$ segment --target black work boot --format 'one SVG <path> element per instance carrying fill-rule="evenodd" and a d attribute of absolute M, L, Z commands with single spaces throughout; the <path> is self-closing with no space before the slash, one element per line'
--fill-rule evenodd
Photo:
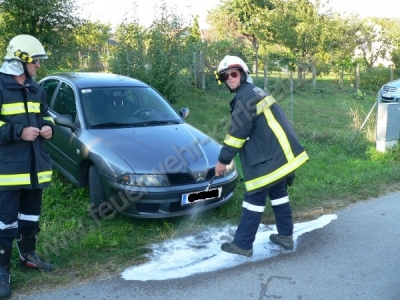
<path fill-rule="evenodd" d="M 38 230 L 32 230 L 28 235 L 20 234 L 20 238 L 17 239 L 17 243 L 20 259 L 20 267 L 22 268 L 39 270 L 44 271 L 52 271 L 54 268 L 53 264 L 47 262 L 43 260 L 39 257 L 35 251 L 36 249 L 36 243 Z"/>
<path fill-rule="evenodd" d="M 292 235 L 288 236 L 284 236 L 280 234 L 271 234 L 270 237 L 270 241 L 285 248 L 287 250 L 293 250 L 294 244 L 293 237 Z"/>
<path fill-rule="evenodd" d="M 222 250 L 229 253 L 241 255 L 248 257 L 249 257 L 253 255 L 253 250 L 251 249 L 247 250 L 240 248 L 233 243 L 226 242 L 221 245 L 221 250 Z"/>
<path fill-rule="evenodd" d="M 10 274 L 10 264 L 12 249 L 6 247 L 2 244 L 0 244 L 0 298 L 7 298 L 11 296 Z"/>

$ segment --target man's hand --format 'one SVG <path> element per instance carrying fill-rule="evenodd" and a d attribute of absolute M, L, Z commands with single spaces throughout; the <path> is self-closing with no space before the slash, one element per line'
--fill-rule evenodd
<path fill-rule="evenodd" d="M 46 125 L 45 126 L 44 125 L 40 131 L 40 134 L 43 138 L 48 139 L 50 139 L 52 136 L 52 128 L 50 126 Z"/>
<path fill-rule="evenodd" d="M 37 128 L 33 127 L 27 127 L 23 129 L 21 135 L 21 139 L 27 141 L 33 141 L 39 136 L 40 132 L 41 131 Z"/>
<path fill-rule="evenodd" d="M 216 176 L 220 176 L 223 175 L 223 174 L 226 169 L 226 165 L 222 164 L 219 162 L 217 162 L 215 169 L 215 174 Z"/>

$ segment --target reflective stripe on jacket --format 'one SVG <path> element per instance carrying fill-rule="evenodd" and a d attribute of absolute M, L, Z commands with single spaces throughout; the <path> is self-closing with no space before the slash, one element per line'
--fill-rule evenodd
<path fill-rule="evenodd" d="M 0 190 L 16 189 L 23 188 L 43 188 L 50 182 L 52 173 L 52 165 L 49 157 L 44 148 L 44 138 L 39 136 L 32 142 L 21 140 L 22 129 L 31 126 L 41 129 L 44 125 L 48 125 L 54 130 L 54 119 L 48 114 L 45 94 L 44 90 L 30 77 L 23 86 L 17 83 L 12 75 L 4 74 L 0 73 Z"/>
<path fill-rule="evenodd" d="M 238 152 L 240 159 L 244 175 L 246 190 L 249 192 L 255 192 L 264 187 L 272 185 L 294 171 L 305 162 L 309 159 L 300 143 L 289 121 L 282 110 L 273 97 L 263 90 L 250 83 L 244 83 L 239 88 L 234 99 L 230 102 L 231 108 L 232 122 L 228 133 L 225 138 L 224 143 L 219 156 L 219 161 L 224 164 L 228 164 Z"/>

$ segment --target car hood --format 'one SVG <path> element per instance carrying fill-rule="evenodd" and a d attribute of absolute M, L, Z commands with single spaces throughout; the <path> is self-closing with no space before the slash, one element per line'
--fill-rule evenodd
<path fill-rule="evenodd" d="M 209 168 L 214 167 L 218 157 L 221 146 L 208 136 L 188 124 L 187 123 L 174 125 L 145 127 L 133 128 L 121 128 L 102 130 L 103 129 L 91 130 L 91 133 L 99 139 L 126 162 L 135 173 L 171 173 L 188 171 L 194 173 L 204 173 Z"/>

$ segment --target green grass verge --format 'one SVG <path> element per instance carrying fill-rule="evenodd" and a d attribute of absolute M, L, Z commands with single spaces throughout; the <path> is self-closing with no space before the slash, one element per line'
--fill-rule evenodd
<path fill-rule="evenodd" d="M 269 83 L 274 95 L 293 122 L 294 127 L 307 151 L 311 160 L 295 172 L 297 177 L 293 186 L 289 188 L 295 222 L 314 218 L 322 213 L 335 211 L 355 202 L 368 199 L 399 189 L 400 173 L 400 152 L 398 148 L 383 154 L 375 151 L 376 110 L 366 119 L 375 102 L 375 93 L 355 93 L 350 89 L 338 89 L 336 83 L 325 81 L 322 88 L 312 88 L 308 82 L 304 85 L 297 85 L 292 98 L 288 93 L 287 81 L 278 78 Z M 56 172 L 51 186 L 45 190 L 41 225 L 42 231 L 39 238 L 39 251 L 56 265 L 57 269 L 53 273 L 23 272 L 16 268 L 18 261 L 16 250 L 13 257 L 12 282 L 14 291 L 26 292 L 31 289 L 50 288 L 65 284 L 71 284 L 120 272 L 123 268 L 146 261 L 145 254 L 149 252 L 149 245 L 174 237 L 192 233 L 210 226 L 217 226 L 223 223 L 237 224 L 241 211 L 241 200 L 244 190 L 243 183 L 240 183 L 232 200 L 222 207 L 195 216 L 156 220 L 133 219 L 123 216 L 118 216 L 108 221 L 95 222 L 88 214 L 88 189 L 77 189 Z M 173 103 L 176 108 L 189 107 L 191 111 L 188 122 L 222 142 L 226 132 L 226 124 L 225 120 L 229 119 L 229 102 L 233 96 L 222 87 L 214 87 L 211 91 L 189 90 Z M 270 207 L 267 207 L 262 221 L 266 223 L 274 222 Z M 262 86 L 261 81 L 256 81 L 257 85 Z"/>

